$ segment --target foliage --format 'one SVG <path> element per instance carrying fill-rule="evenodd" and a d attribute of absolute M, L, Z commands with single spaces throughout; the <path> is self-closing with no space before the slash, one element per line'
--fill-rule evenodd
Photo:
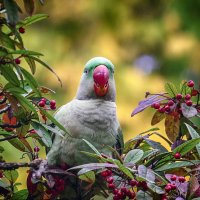
<path fill-rule="evenodd" d="M 167 83 L 165 87 L 166 92 L 158 94 L 152 94 L 148 92 L 145 99 L 140 102 L 138 106 L 132 113 L 133 116 L 149 107 L 156 109 L 151 122 L 152 126 L 165 119 L 165 129 L 167 137 L 164 137 L 157 128 L 153 128 L 142 133 L 125 143 L 125 147 L 122 155 L 119 155 L 117 151 L 111 147 L 107 147 L 113 152 L 113 157 L 102 154 L 88 141 L 84 140 L 95 153 L 79 152 L 86 156 L 90 156 L 97 159 L 98 163 L 90 163 L 70 168 L 64 163 L 61 167 L 49 168 L 45 161 L 41 162 L 36 169 L 34 168 L 29 171 L 27 179 L 27 189 L 18 190 L 19 183 L 17 181 L 19 174 L 15 167 L 11 167 L 1 171 L 0 176 L 0 195 L 7 199 L 53 199 L 62 198 L 63 193 L 67 193 L 69 199 L 84 199 L 99 198 L 103 196 L 104 199 L 136 199 L 140 200 L 145 199 L 194 199 L 198 197 L 200 192 L 200 176 L 199 172 L 200 160 L 200 131 L 198 126 L 193 119 L 199 117 L 200 106 L 199 104 L 200 90 L 191 79 L 189 82 L 184 81 L 178 88 L 171 83 Z M 39 141 L 41 145 L 49 148 L 52 144 L 50 133 L 60 134 L 57 128 L 67 131 L 47 112 L 56 108 L 55 101 L 42 97 L 53 90 L 39 85 L 33 76 L 35 72 L 38 63 L 54 73 L 53 69 L 48 66 L 41 58 L 42 54 L 25 48 L 22 35 L 25 33 L 25 27 L 44 19 L 48 16 L 43 14 L 32 15 L 34 10 L 34 1 L 28 0 L 23 0 L 26 12 L 31 15 L 23 20 L 19 20 L 19 13 L 21 9 L 14 0 L 5 0 L 0 2 L 2 5 L 1 9 L 0 28 L 0 68 L 1 76 L 4 80 L 0 87 L 0 113 L 1 117 L 0 126 L 0 142 L 7 141 L 17 149 L 28 155 L 30 161 L 37 160 L 40 148 L 36 146 L 33 147 L 28 138 Z M 168 148 L 164 147 L 160 142 L 155 141 L 150 137 L 156 135 L 168 144 Z M 85 189 L 80 192 L 78 187 L 72 187 L 77 183 Z M 20 65 L 27 62 L 30 71 Z M 1 164 L 6 163 L 6 159 L 1 156 Z M 3 147 L 0 147 L 0 154 L 4 151 Z M 56 127 L 47 125 L 53 123 Z"/>

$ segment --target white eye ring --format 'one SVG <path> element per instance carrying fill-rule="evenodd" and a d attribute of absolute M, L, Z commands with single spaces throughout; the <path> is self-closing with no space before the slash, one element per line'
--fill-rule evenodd
<path fill-rule="evenodd" d="M 84 73 L 87 74 L 88 74 L 88 70 L 85 70 Z"/>

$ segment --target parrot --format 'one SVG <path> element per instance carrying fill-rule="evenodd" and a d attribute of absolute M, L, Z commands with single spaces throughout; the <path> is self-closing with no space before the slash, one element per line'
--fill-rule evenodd
<path fill-rule="evenodd" d="M 57 121 L 64 126 L 69 134 L 67 134 L 59 129 L 58 131 L 61 131 L 61 134 L 54 134 L 53 143 L 51 148 L 47 154 L 47 159 L 48 165 L 59 166 L 64 163 L 71 167 L 74 166 L 98 161 L 80 152 L 83 151 L 93 153 L 94 152 L 83 139 L 87 140 L 89 142 L 102 154 L 112 157 L 112 153 L 108 148 L 108 146 L 115 148 L 120 154 L 122 153 L 124 144 L 122 131 L 116 114 L 116 90 L 114 76 L 114 66 L 112 62 L 106 58 L 102 57 L 94 57 L 87 62 L 84 68 L 78 89 L 74 99 L 68 103 L 60 107 L 54 116 Z"/>

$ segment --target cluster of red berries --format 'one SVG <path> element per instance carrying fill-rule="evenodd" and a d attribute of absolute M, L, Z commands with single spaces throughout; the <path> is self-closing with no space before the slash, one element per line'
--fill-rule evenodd
<path fill-rule="evenodd" d="M 38 102 L 38 106 L 42 107 L 46 107 L 44 106 L 49 105 L 52 110 L 55 110 L 56 108 L 56 101 L 54 100 L 50 100 L 50 101 L 45 98 L 43 98 Z"/>
<path fill-rule="evenodd" d="M 34 147 L 34 152 L 37 153 L 40 151 L 40 148 L 37 146 Z"/>
<path fill-rule="evenodd" d="M 147 190 L 148 189 L 147 184 L 145 181 L 137 181 L 134 179 L 130 180 L 123 186 L 119 188 L 118 189 L 114 183 L 114 179 L 112 175 L 112 171 L 107 169 L 107 170 L 102 171 L 101 174 L 102 177 L 105 178 L 106 182 L 107 182 L 107 186 L 111 191 L 114 196 L 113 195 L 113 200 L 120 200 L 128 198 L 131 199 L 135 199 L 136 195 L 133 189 L 133 187 L 139 187 L 143 190 Z"/>
<path fill-rule="evenodd" d="M 185 102 L 186 105 L 190 107 L 191 105 L 192 107 L 193 103 L 191 99 L 192 96 L 196 96 L 199 92 L 198 91 L 194 89 L 194 88 L 194 84 L 195 86 L 194 81 L 191 80 L 187 82 L 187 86 L 191 88 L 193 88 L 191 91 L 191 94 L 187 94 L 184 96 L 181 94 L 180 93 L 178 94 L 173 98 L 168 100 L 169 101 L 165 103 L 161 103 L 157 102 L 152 104 L 151 107 L 157 110 L 161 113 L 168 113 L 172 111 L 175 107 L 176 104 L 181 102 Z"/>

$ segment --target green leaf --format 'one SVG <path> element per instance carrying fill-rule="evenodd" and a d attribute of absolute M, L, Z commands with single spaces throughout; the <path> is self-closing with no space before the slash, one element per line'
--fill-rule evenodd
<path fill-rule="evenodd" d="M 165 192 L 162 188 L 152 183 L 147 183 L 148 188 L 149 188 L 154 192 L 158 194 L 164 194 Z"/>
<path fill-rule="evenodd" d="M 25 59 L 29 66 L 31 70 L 32 74 L 35 74 L 36 70 L 36 66 L 35 62 L 32 58 L 26 57 L 25 58 Z"/>
<path fill-rule="evenodd" d="M 12 65 L 8 65 L 9 64 L 5 65 L 1 65 L 0 67 L 0 71 L 6 80 L 12 84 L 13 85 L 18 87 L 20 86 L 20 82 L 15 72 L 14 73 L 13 67 L 10 66 Z"/>
<path fill-rule="evenodd" d="M 37 115 L 35 116 L 38 116 L 37 112 L 35 108 L 29 100 L 21 95 L 17 93 L 13 93 L 13 94 L 17 99 L 19 102 L 24 108 L 25 109 L 28 111 L 31 111 Z"/>
<path fill-rule="evenodd" d="M 200 138 L 200 135 L 196 132 L 194 128 L 189 125 L 185 123 L 186 126 L 190 134 L 193 139 L 198 138 Z M 197 150 L 200 157 L 200 143 L 196 145 Z"/>
<path fill-rule="evenodd" d="M 165 86 L 165 90 L 169 95 L 169 96 L 173 98 L 174 97 L 175 97 L 178 92 L 177 88 L 176 87 L 173 83 L 166 83 Z"/>
<path fill-rule="evenodd" d="M 163 145 L 162 146 L 160 142 L 156 142 L 152 140 L 144 138 L 144 139 L 152 148 L 157 149 L 161 152 L 167 152 L 167 150 Z"/>
<path fill-rule="evenodd" d="M 36 131 L 38 135 L 39 135 L 46 146 L 47 147 L 51 147 L 52 145 L 52 141 L 48 131 L 42 126 L 43 125 L 35 121 L 31 121 L 32 128 L 33 127 Z"/>
<path fill-rule="evenodd" d="M 154 156 L 160 151 L 157 149 L 153 149 L 151 150 L 145 151 L 142 158 L 143 160 L 149 157 Z"/>
<path fill-rule="evenodd" d="M 26 18 L 18 24 L 21 26 L 27 26 L 37 22 L 45 19 L 49 17 L 48 16 L 47 14 L 35 14 L 37 15 L 30 16 Z"/>
<path fill-rule="evenodd" d="M 192 160 L 188 161 L 180 161 L 173 163 L 169 163 L 162 166 L 154 170 L 158 172 L 171 170 L 176 169 L 182 168 L 183 166 L 183 168 L 191 166 L 200 164 L 200 161 L 198 160 Z"/>
<path fill-rule="evenodd" d="M 121 163 L 119 160 L 114 160 L 114 162 L 119 168 L 122 172 L 130 178 L 133 179 L 134 178 L 132 174 L 129 170 L 128 168 L 127 168 L 122 164 Z"/>
<path fill-rule="evenodd" d="M 0 44 L 1 44 L 6 47 L 11 49 L 15 49 L 15 45 L 13 40 L 6 34 L 2 32 L 0 32 Z M 0 56 L 4 56 L 8 55 L 8 50 L 6 48 L 2 47 L 0 47 Z"/>
<path fill-rule="evenodd" d="M 60 129 L 64 131 L 64 133 L 65 133 L 69 136 L 71 136 L 68 130 L 66 130 L 66 128 L 62 125 L 50 114 L 45 110 L 42 110 L 43 114 L 53 123 Z"/>
<path fill-rule="evenodd" d="M 94 183 L 95 181 L 95 173 L 93 171 L 89 171 L 81 175 L 79 175 L 79 179 L 80 179 L 89 183 Z"/>
<path fill-rule="evenodd" d="M 13 25 L 17 25 L 16 24 L 18 21 L 19 20 L 18 7 L 17 3 L 13 0 L 4 0 L 4 5 L 6 9 L 8 20 L 9 23 Z"/>
<path fill-rule="evenodd" d="M 173 153 L 175 153 L 179 152 L 181 155 L 182 156 L 191 151 L 196 145 L 200 143 L 200 138 L 194 138 L 196 139 L 192 139 L 190 140 L 185 142 L 177 147 L 173 150 Z"/>
<path fill-rule="evenodd" d="M 48 130 L 55 134 L 60 135 L 58 136 L 64 137 L 62 133 L 60 131 L 59 132 L 57 128 L 54 128 L 48 125 L 44 124 L 41 125 L 46 128 Z"/>
<path fill-rule="evenodd" d="M 154 125 L 155 125 L 161 121 L 166 117 L 166 114 L 165 113 L 161 113 L 158 111 L 156 111 L 153 116 L 151 122 L 152 127 Z"/>
<path fill-rule="evenodd" d="M 138 149 L 134 149 L 130 151 L 129 151 L 126 155 L 124 159 L 124 163 L 130 163 L 134 164 L 141 160 L 142 156 L 143 158 L 144 152 L 142 150 Z"/>
<path fill-rule="evenodd" d="M 13 197 L 12 195 L 11 200 L 26 200 L 28 196 L 28 190 L 26 189 L 22 189 L 24 190 L 21 190 L 13 194 Z"/>
<path fill-rule="evenodd" d="M 155 181 L 155 175 L 152 170 L 148 168 L 143 165 L 139 165 L 138 168 L 138 175 L 141 179 L 142 178 L 151 183 L 154 183 Z"/>
<path fill-rule="evenodd" d="M 20 87 L 16 87 L 9 83 L 8 83 L 4 86 L 4 90 L 8 92 L 22 94 L 26 94 L 27 92 L 27 91 Z"/>
<path fill-rule="evenodd" d="M 3 153 L 4 149 L 1 145 L 0 148 L 0 153 Z"/>
<path fill-rule="evenodd" d="M 152 199 L 151 195 L 144 191 L 140 190 L 139 190 L 136 195 L 136 199 L 139 200 L 153 200 L 153 197 Z"/>
<path fill-rule="evenodd" d="M 10 51 L 9 54 L 18 54 L 26 56 L 29 56 L 31 55 L 34 56 L 32 55 L 37 56 L 42 56 L 44 55 L 38 52 L 26 50 L 16 50 L 14 51 Z"/>
<path fill-rule="evenodd" d="M 44 62 L 38 58 L 32 56 L 28 56 L 30 57 L 45 67 L 53 73 L 57 78 L 61 85 L 62 87 L 62 82 L 60 78 L 59 77 L 51 67 Z"/>
<path fill-rule="evenodd" d="M 25 9 L 28 14 L 31 15 L 33 14 L 35 6 L 34 5 L 34 1 L 32 0 L 23 0 Z"/>
<path fill-rule="evenodd" d="M 101 153 L 88 141 L 84 139 L 82 139 L 86 144 L 87 142 L 87 144 L 97 155 L 101 156 Z"/>
<path fill-rule="evenodd" d="M 15 183 L 19 175 L 17 171 L 18 170 L 7 170 L 9 171 L 4 171 L 3 173 L 4 175 L 8 180 L 13 182 L 14 183 Z"/>
<path fill-rule="evenodd" d="M 38 96 L 41 97 L 41 94 L 38 88 L 39 88 L 39 86 L 37 82 L 34 78 L 29 72 L 22 68 L 21 69 L 21 70 L 23 74 L 26 79 L 26 80 L 29 85 Z"/>
<path fill-rule="evenodd" d="M 25 152 L 27 150 L 23 143 L 17 138 L 13 139 L 7 141 L 17 149 L 23 152 Z"/>

